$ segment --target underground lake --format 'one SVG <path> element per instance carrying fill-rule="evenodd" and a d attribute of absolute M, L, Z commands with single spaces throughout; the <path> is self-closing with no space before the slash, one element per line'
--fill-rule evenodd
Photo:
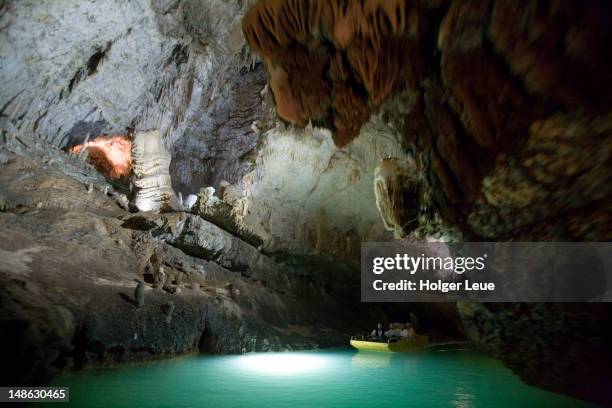
<path fill-rule="evenodd" d="M 117 368 L 83 370 L 64 374 L 54 381 L 55 386 L 70 386 L 70 405 L 82 407 L 138 407 L 142 406 L 171 407 L 368 407 L 376 406 L 395 407 L 515 407 L 540 406 L 563 407 L 587 407 L 586 403 L 526 385 L 498 361 L 466 347 L 454 345 L 436 347 L 412 353 L 386 353 L 357 351 L 349 349 L 274 353 L 257 353 L 235 356 L 194 356 Z"/>

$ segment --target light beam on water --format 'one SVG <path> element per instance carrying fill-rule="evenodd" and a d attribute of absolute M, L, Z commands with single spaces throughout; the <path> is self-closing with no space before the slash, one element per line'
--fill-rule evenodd
<path fill-rule="evenodd" d="M 289 375 L 315 371 L 324 367 L 329 363 L 329 358 L 313 353 L 264 353 L 248 354 L 239 358 L 238 363 L 244 368 L 251 371 L 264 374 L 277 375 Z"/>

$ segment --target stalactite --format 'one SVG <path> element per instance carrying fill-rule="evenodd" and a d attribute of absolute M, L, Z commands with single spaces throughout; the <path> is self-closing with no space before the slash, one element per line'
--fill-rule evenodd
<path fill-rule="evenodd" d="M 274 96 L 279 117 L 295 125 L 304 126 L 311 118 L 332 124 L 335 144 L 340 147 L 346 146 L 357 136 L 362 125 L 369 118 L 369 113 L 388 97 L 399 79 L 401 56 L 405 51 L 407 8 L 404 0 L 369 0 L 360 2 L 344 0 L 264 0 L 256 3 L 246 14 L 243 20 L 243 31 L 248 43 L 262 58 L 268 69 L 270 86 Z"/>

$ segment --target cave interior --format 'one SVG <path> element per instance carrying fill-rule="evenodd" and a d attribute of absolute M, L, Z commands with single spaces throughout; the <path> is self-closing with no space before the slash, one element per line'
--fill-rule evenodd
<path fill-rule="evenodd" d="M 0 0 L 0 331 L 3 336 L 1 385 L 45 385 L 60 372 L 194 354 L 235 354 L 347 346 L 348 337 L 416 314 L 432 341 L 462 341 L 501 361 L 526 384 L 598 404 L 612 405 L 612 310 L 607 303 L 365 303 L 360 298 L 361 242 L 608 242 L 612 237 L 612 54 L 612 4 L 606 1 L 320 0 L 153 0 L 60 2 Z"/>

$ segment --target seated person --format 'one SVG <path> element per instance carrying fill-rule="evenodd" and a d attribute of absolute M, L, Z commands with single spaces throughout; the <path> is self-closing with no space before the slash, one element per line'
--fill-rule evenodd
<path fill-rule="evenodd" d="M 405 327 L 406 327 L 402 332 L 402 337 L 405 338 L 410 339 L 415 337 L 416 335 L 416 333 L 414 329 L 410 323 L 406 323 Z"/>
<path fill-rule="evenodd" d="M 399 324 L 397 323 L 391 323 L 390 325 L 390 329 L 388 330 L 386 334 L 388 338 L 396 338 L 400 337 L 401 333 L 401 330 L 399 330 Z"/>
<path fill-rule="evenodd" d="M 383 328 L 381 323 L 377 323 L 377 328 L 372 331 L 370 335 L 371 338 L 377 340 L 382 340 L 385 335 Z"/>

